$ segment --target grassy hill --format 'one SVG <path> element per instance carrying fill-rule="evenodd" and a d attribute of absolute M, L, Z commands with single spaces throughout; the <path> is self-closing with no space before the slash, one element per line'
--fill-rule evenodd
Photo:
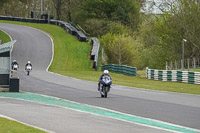
<path fill-rule="evenodd" d="M 94 81 L 98 82 L 99 77 L 102 72 L 100 71 L 94 71 L 91 67 L 92 63 L 89 59 L 89 55 L 91 47 L 89 43 L 81 42 L 80 42 L 73 36 L 67 33 L 66 31 L 59 27 L 54 25 L 44 24 L 40 24 L 26 23 L 18 22 L 0 21 L 0 22 L 16 24 L 29 26 L 32 27 L 45 31 L 47 33 L 53 38 L 54 42 L 54 53 L 55 51 L 53 63 L 51 65 L 49 71 L 76 78 L 81 79 L 87 80 Z M 200 94 L 200 85 L 188 84 L 184 83 L 168 82 L 157 81 L 149 80 L 145 79 L 145 72 L 144 70 L 142 71 L 138 71 L 137 73 L 137 77 L 132 77 L 119 74 L 111 73 L 112 79 L 113 79 L 113 83 L 116 84 L 134 87 L 139 88 L 166 91 L 184 93 L 196 94 Z"/>
<path fill-rule="evenodd" d="M 5 33 L 1 30 L 0 31 L 0 36 L 1 44 L 6 43 L 10 41 L 11 41 L 10 37 Z"/>

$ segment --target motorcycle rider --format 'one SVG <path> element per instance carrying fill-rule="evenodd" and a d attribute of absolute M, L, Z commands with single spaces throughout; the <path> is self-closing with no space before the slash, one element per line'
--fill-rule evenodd
<path fill-rule="evenodd" d="M 27 68 L 27 66 L 31 66 L 31 71 L 32 69 L 32 65 L 30 61 L 29 60 L 25 66 L 25 71 Z"/>
<path fill-rule="evenodd" d="M 12 69 L 13 71 L 15 69 L 16 71 L 19 67 L 19 66 L 16 60 L 13 60 L 12 65 L 11 63 Z M 14 68 L 14 65 L 17 65 L 17 68 Z"/>
<path fill-rule="evenodd" d="M 98 91 L 100 91 L 100 85 L 104 76 L 109 76 L 112 81 L 111 75 L 110 77 L 109 72 L 108 70 L 104 70 L 104 73 L 100 76 L 98 86 Z"/>

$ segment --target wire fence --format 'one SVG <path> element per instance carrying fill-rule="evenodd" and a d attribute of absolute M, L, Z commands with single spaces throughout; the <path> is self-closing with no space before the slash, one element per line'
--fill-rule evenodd
<path fill-rule="evenodd" d="M 178 60 L 177 62 L 177 60 L 169 62 L 166 62 L 166 70 L 172 70 L 187 69 L 195 69 L 200 68 L 200 58 L 194 57 L 192 58 L 188 58 L 183 61 L 184 60 Z"/>

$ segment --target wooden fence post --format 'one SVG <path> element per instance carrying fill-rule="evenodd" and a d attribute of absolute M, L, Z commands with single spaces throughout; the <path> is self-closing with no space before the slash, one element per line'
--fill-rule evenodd
<path fill-rule="evenodd" d="M 190 63 L 189 58 L 187 58 L 187 62 L 188 70 L 190 67 Z"/>
<path fill-rule="evenodd" d="M 173 64 L 171 60 L 170 65 L 170 70 L 173 70 Z"/>
<path fill-rule="evenodd" d="M 196 59 L 197 58 L 193 57 L 193 68 L 196 69 Z"/>
<path fill-rule="evenodd" d="M 177 61 L 175 59 L 175 70 L 177 70 Z"/>
<path fill-rule="evenodd" d="M 106 61 L 104 53 L 105 55 L 104 50 L 102 47 L 102 62 L 103 64 L 107 64 Z"/>
<path fill-rule="evenodd" d="M 168 62 L 166 60 L 166 70 L 168 70 Z"/>

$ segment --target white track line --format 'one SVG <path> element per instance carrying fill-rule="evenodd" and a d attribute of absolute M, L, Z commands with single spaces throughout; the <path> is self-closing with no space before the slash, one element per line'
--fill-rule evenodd
<path fill-rule="evenodd" d="M 200 132 L 200 130 L 192 128 L 186 127 L 179 125 L 174 124 L 162 121 L 149 118 L 145 117 L 138 116 L 134 115 L 121 112 L 105 108 L 91 105 L 87 104 L 80 103 L 73 101 L 72 101 L 65 99 L 60 98 L 53 96 L 51 96 L 35 93 L 32 94 L 40 95 L 45 97 L 54 98 L 58 100 L 62 99 L 64 101 L 73 103 L 83 105 L 89 106 L 95 108 L 104 110 L 120 114 L 122 114 L 126 115 L 140 118 L 145 119 L 146 119 L 157 122 L 162 123 L 173 126 L 182 127 L 180 128 L 185 128 L 197 131 L 198 132 Z M 171 132 L 180 133 L 177 131 L 175 131 L 162 128 L 157 127 L 144 124 L 139 123 L 126 120 L 124 120 L 117 118 L 106 116 L 104 116 L 102 117 L 114 119 L 127 122 L 129 123 L 133 123 L 135 124 L 144 126 L 153 128 L 158 129 L 159 129 Z M 53 106 L 65 108 L 73 110 L 80 112 L 86 113 L 99 116 L 103 116 L 101 115 L 99 115 L 97 114 L 84 111 L 82 111 L 66 107 L 55 105 L 51 105 L 49 106 Z M 40 104 L 48 105 L 50 104 L 46 104 L 42 103 Z M 31 92 L 21 91 L 24 92 L 29 93 Z M 26 101 L 25 99 L 24 101 Z"/>
<path fill-rule="evenodd" d="M 48 33 L 45 32 L 41 30 L 31 27 L 27 26 L 27 27 L 35 29 L 47 35 L 50 39 L 52 43 L 52 56 L 51 61 L 47 68 L 46 69 L 47 72 L 57 75 L 64 76 L 56 73 L 50 72 L 48 70 L 53 60 L 54 54 L 54 44 L 53 40 Z M 173 131 L 161 128 L 151 126 L 137 123 L 124 120 L 123 120 L 116 118 L 112 118 L 115 119 L 128 122 L 130 123 L 134 123 L 140 125 L 146 126 L 148 127 L 160 129 L 172 132 L 176 132 L 174 131 Z M 144 119 L 148 119 L 154 121 L 165 123 L 173 126 L 177 126 L 190 129 L 194 130 L 198 130 L 196 131 L 200 132 L 199 130 L 195 129 L 182 126 L 169 123 L 160 121 L 159 120 L 149 119 L 151 118 L 146 118 Z M 117 113 L 119 113 L 127 115 L 133 116 L 135 115 L 131 115 L 129 114 L 123 113 L 108 109 L 100 107 L 92 106 L 93 105 L 89 105 L 87 106 L 91 106 L 97 108 L 106 110 L 111 111 Z M 63 100 L 71 102 L 72 102 L 74 101 L 71 101 L 63 99 Z M 145 117 L 134 116 L 136 117 L 143 118 Z M 52 96 L 48 96 L 44 95 L 42 96 L 50 97 Z M 87 112 L 87 113 L 91 114 L 95 115 L 94 114 L 92 113 Z M 53 97 L 59 99 L 61 98 Z M 78 111 L 80 112 L 85 112 L 83 111 Z M 77 103 L 77 102 L 73 102 L 75 103 Z M 72 78 L 75 79 L 77 78 Z M 148 89 L 143 89 L 146 90 Z M 76 109 L 71 109 L 74 110 Z M 37 94 L 36 92 L 35 94 Z M 79 102 L 78 104 L 80 104 Z M 88 104 L 84 104 L 86 105 Z M 56 106 L 55 104 L 54 106 Z M 59 105 L 58 107 L 60 107 Z M 77 111 L 79 110 L 75 110 Z M 96 115 L 97 115 L 96 113 L 95 116 Z M 105 115 L 104 117 L 106 117 Z M 109 116 L 108 118 L 110 118 Z"/>
<path fill-rule="evenodd" d="M 6 99 L 10 99 L 22 101 L 28 102 L 35 103 L 42 105 L 51 106 L 62 108 L 72 110 L 77 112 L 84 113 L 97 116 L 99 117 L 103 117 L 108 119 L 112 119 L 125 122 L 133 124 L 142 126 L 156 129 L 166 131 L 173 133 L 179 133 L 181 132 L 166 129 L 153 126 L 143 124 L 135 122 L 130 121 L 117 118 L 106 116 L 100 115 L 95 113 L 91 113 L 86 111 L 83 111 L 67 107 L 65 107 L 57 105 L 53 105 L 42 103 L 40 103 L 32 101 L 20 99 L 17 99 L 9 97 L 5 97 L 5 100 Z M 106 110 L 111 111 L 118 113 L 124 114 L 126 115 L 135 116 L 133 115 L 123 113 L 108 109 L 94 106 L 91 107 L 94 107 Z M 67 101 L 78 104 L 82 104 L 80 103 L 79 103 L 63 99 L 61 100 Z M 62 98 L 52 97 L 60 100 Z M 30 125 L 22 122 L 22 124 L 28 125 L 28 126 Z M 51 96 L 42 95 L 42 96 L 51 97 Z M 0 98 L 4 98 L 4 97 L 0 97 Z M 19 121 L 15 120 L 18 122 L 21 122 Z M 39 128 L 37 129 L 41 129 L 43 128 Z M 86 105 L 88 104 L 83 104 Z M 35 94 L 37 94 L 36 92 Z M 91 106 L 90 104 L 89 106 Z M 1 118 L 1 114 L 0 116 Z M 136 115 L 135 117 L 137 117 Z M 140 118 L 142 118 L 141 116 Z M 34 127 L 33 125 L 32 127 Z M 36 126 L 35 128 L 37 128 Z"/>
<path fill-rule="evenodd" d="M 2 29 L 0 29 L 2 31 L 9 36 L 10 40 L 12 41 L 13 40 L 11 36 L 5 31 Z M 0 26 L 0 28 L 1 28 L 1 27 Z"/>
<path fill-rule="evenodd" d="M 0 117 L 5 118 L 10 120 L 15 121 L 24 125 L 38 129 L 49 133 L 55 133 L 55 132 L 44 129 L 39 127 L 35 126 L 22 122 L 10 117 L 3 115 L 0 114 Z"/>

